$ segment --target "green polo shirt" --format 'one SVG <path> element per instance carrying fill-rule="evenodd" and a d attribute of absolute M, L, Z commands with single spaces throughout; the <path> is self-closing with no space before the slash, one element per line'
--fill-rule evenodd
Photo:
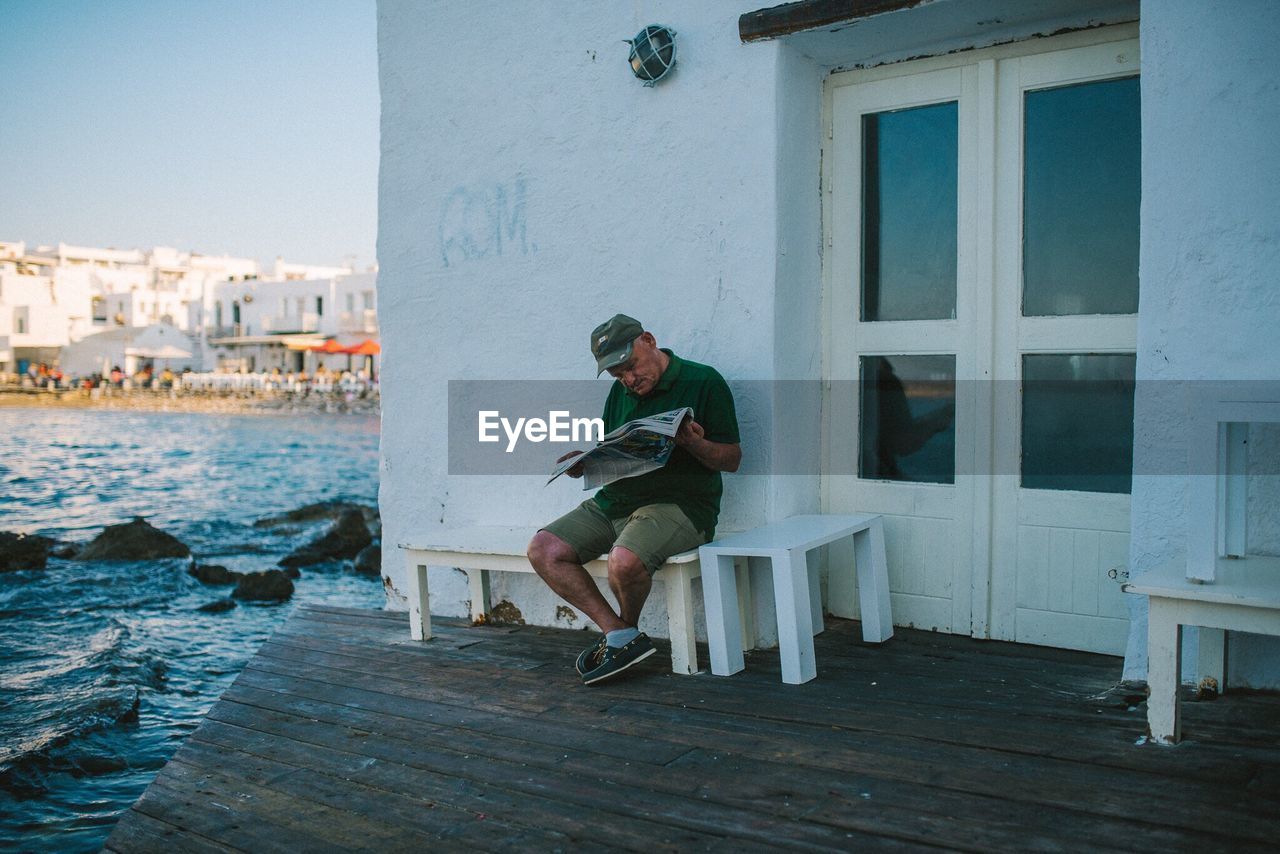
<path fill-rule="evenodd" d="M 672 351 L 662 348 L 671 360 L 653 391 L 641 399 L 615 380 L 605 403 L 603 415 L 605 431 L 609 432 L 632 420 L 688 406 L 692 408 L 694 420 L 704 428 L 706 440 L 734 444 L 740 441 L 733 396 L 724 378 L 712 367 L 677 357 Z M 683 448 L 677 446 L 665 466 L 649 473 L 616 481 L 600 489 L 593 499 L 609 518 L 624 518 L 643 505 L 658 503 L 673 503 L 679 506 L 696 528 L 711 538 L 717 521 L 723 487 L 721 473 L 706 467 Z"/>

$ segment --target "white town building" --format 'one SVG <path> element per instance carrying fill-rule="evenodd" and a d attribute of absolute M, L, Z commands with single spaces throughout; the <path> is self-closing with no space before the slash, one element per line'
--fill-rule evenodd
<path fill-rule="evenodd" d="M 58 363 L 60 348 L 105 329 L 140 329 L 159 324 L 170 325 L 190 335 L 193 352 L 187 363 L 196 370 L 213 369 L 219 357 L 210 349 L 210 339 L 301 330 L 322 337 L 349 336 L 345 343 L 358 343 L 362 337 L 376 336 L 376 305 L 372 299 L 374 273 L 354 277 L 350 268 L 292 263 L 277 258 L 269 276 L 264 276 L 257 260 L 207 255 L 158 246 L 148 251 L 107 249 L 63 244 L 33 248 L 22 242 L 0 242 L 0 373 L 14 373 L 27 363 Z M 232 319 L 237 310 L 237 294 L 253 295 L 256 283 L 268 284 L 277 312 L 245 311 L 250 317 L 243 322 Z M 255 360 L 237 357 L 228 361 L 237 369 Z M 330 307 L 331 321 L 320 322 L 326 299 Z M 359 310 L 359 322 L 349 320 Z M 299 300 L 312 307 L 299 309 Z M 340 306 L 353 305 L 344 313 Z"/>
<path fill-rule="evenodd" d="M 383 344 L 396 355 L 384 375 L 381 504 L 386 543 L 406 542 L 435 527 L 544 524 L 585 497 L 572 484 L 531 474 L 476 474 L 451 468 L 450 382 L 472 380 L 591 380 L 588 330 L 619 310 L 640 318 L 665 347 L 718 368 L 736 388 L 745 473 L 727 476 L 721 528 L 742 528 L 804 512 L 874 512 L 886 515 L 894 622 L 944 632 L 1125 655 L 1125 676 L 1146 677 L 1146 599 L 1122 593 L 1116 579 L 1185 559 L 1188 524 L 1187 422 L 1164 393 L 1178 381 L 1280 380 L 1280 97 L 1280 4 L 1266 0 L 907 0 L 872 3 L 799 2 L 768 9 L 740 0 L 536 5 L 379 0 L 382 112 L 379 220 Z M 1250 478 L 1250 535 L 1262 550 L 1280 555 L 1279 444 L 1268 430 L 1253 428 L 1261 465 Z M 651 88 L 633 77 L 624 43 L 649 23 L 672 27 L 678 50 L 674 72 Z M 1280 687 L 1277 639 L 1235 634 L 1229 639 L 1232 684 Z M 497 576 L 493 592 L 534 623 L 556 624 L 558 601 L 531 576 Z M 466 579 L 445 567 L 432 569 L 433 602 L 441 613 L 466 614 Z M 389 547 L 383 557 L 392 607 L 405 607 L 403 558 Z M 756 617 L 767 640 L 772 586 L 755 566 Z M 644 628 L 663 634 L 662 595 L 648 602 Z M 1196 630 L 1186 631 L 1186 660 L 1195 661 Z M 908 414 L 892 421 L 896 393 Z"/>
<path fill-rule="evenodd" d="M 67 375 L 85 377 L 97 374 L 108 376 L 114 368 L 120 368 L 129 378 L 149 364 L 157 374 L 167 366 L 176 373 L 190 367 L 195 347 L 191 337 L 170 324 L 161 322 L 140 327 L 122 326 L 112 327 L 85 337 L 64 347 L 60 355 L 60 367 Z"/>
<path fill-rule="evenodd" d="M 252 280 L 216 283 L 211 290 L 211 305 L 205 309 L 202 327 L 218 364 L 208 366 L 223 370 L 254 372 L 278 369 L 282 372 L 314 371 L 321 363 L 330 369 L 344 369 L 350 360 L 345 356 L 319 357 L 308 349 L 329 339 L 347 347 L 378 336 L 376 293 L 376 273 L 348 273 L 322 278 L 279 280 Z M 359 369 L 359 360 L 350 364 Z"/>

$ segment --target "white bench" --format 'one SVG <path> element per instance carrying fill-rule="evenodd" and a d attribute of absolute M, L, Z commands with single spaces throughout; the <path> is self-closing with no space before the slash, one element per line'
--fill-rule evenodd
<path fill-rule="evenodd" d="M 744 639 L 740 633 L 741 607 L 734 563 L 736 557 L 770 557 L 774 582 L 782 676 L 784 683 L 799 684 L 816 678 L 813 636 L 823 629 L 823 613 L 818 575 L 818 548 L 850 536 L 853 540 L 864 641 L 879 643 L 893 635 L 882 519 L 878 514 L 852 515 L 808 515 L 792 517 L 744 532 L 728 535 L 700 548 L 712 674 L 730 675 L 744 669 Z"/>
<path fill-rule="evenodd" d="M 1173 565 L 1152 570 L 1125 586 L 1125 591 L 1149 596 L 1148 635 L 1148 722 L 1152 739 L 1158 743 L 1173 744 L 1181 739 L 1180 689 L 1183 626 L 1201 626 L 1197 675 L 1214 677 L 1221 691 L 1226 688 L 1224 629 L 1280 636 L 1280 558 L 1254 555 L 1237 559 L 1222 557 L 1216 561 L 1213 584 L 1200 583 L 1187 577 L 1181 565 Z"/>
<path fill-rule="evenodd" d="M 1226 630 L 1280 635 L 1280 558 L 1247 554 L 1247 475 L 1248 425 L 1252 423 L 1280 423 L 1280 402 L 1267 398 L 1275 393 L 1274 382 L 1249 385 L 1231 384 L 1225 389 L 1212 386 L 1196 400 L 1198 407 L 1192 414 L 1188 458 L 1190 479 L 1189 524 L 1186 563 L 1155 568 L 1122 587 L 1127 592 L 1148 596 L 1148 724 L 1153 741 L 1167 745 L 1181 740 L 1180 695 L 1183 626 L 1199 627 L 1196 679 L 1211 678 L 1221 693 L 1226 689 Z M 1223 391 L 1234 392 L 1230 398 L 1222 398 Z"/>
<path fill-rule="evenodd" d="M 455 567 L 467 571 L 471 592 L 471 618 L 476 622 L 489 612 L 489 571 L 534 573 L 526 555 L 527 545 L 538 529 L 506 527 L 473 527 L 465 529 L 435 531 L 418 539 L 399 544 L 407 559 L 411 638 L 423 641 L 431 637 L 427 566 Z M 672 649 L 672 671 L 681 674 L 692 674 L 698 672 L 692 582 L 701 572 L 696 550 L 673 555 L 654 576 L 665 588 L 669 635 Z M 585 568 L 595 578 L 607 579 L 607 561 L 602 558 L 586 564 Z M 742 613 L 750 613 L 748 606 Z"/>

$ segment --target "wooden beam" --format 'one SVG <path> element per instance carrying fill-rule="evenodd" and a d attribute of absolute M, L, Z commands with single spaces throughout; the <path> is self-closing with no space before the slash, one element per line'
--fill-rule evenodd
<path fill-rule="evenodd" d="M 739 17 L 740 38 L 744 42 L 759 41 L 811 29 L 846 23 L 879 14 L 922 5 L 932 0 L 802 0 L 795 2 L 748 12 Z"/>

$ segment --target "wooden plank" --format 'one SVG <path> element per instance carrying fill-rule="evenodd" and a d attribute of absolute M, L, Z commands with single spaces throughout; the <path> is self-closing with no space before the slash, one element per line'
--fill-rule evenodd
<path fill-rule="evenodd" d="M 752 761 L 728 754 L 695 750 L 675 760 L 663 772 L 678 793 L 692 785 L 701 801 L 729 804 L 794 819 L 810 819 L 845 829 L 890 835 L 926 843 L 942 838 L 963 838 L 980 848 L 1027 848 L 1030 838 L 1024 828 L 1010 818 L 1008 804 L 1002 800 L 951 793 L 933 787 L 900 785 L 855 772 L 819 775 L 784 764 Z M 323 701 L 298 703 L 297 698 L 259 694 L 256 699 L 275 708 L 293 708 L 298 715 L 310 720 L 348 720 L 343 710 Z M 1076 833 L 1080 843 L 1107 849 L 1116 843 L 1110 835 L 1123 828 L 1123 823 L 1089 817 L 1087 830 Z M 422 744 L 421 732 L 394 721 L 381 721 L 365 717 L 360 725 L 387 731 Z M 589 762 L 567 762 L 536 755 L 518 757 L 522 763 L 588 771 L 598 767 Z M 1156 833 L 1153 840 L 1186 840 L 1186 834 Z M 1081 820 L 1080 813 L 1072 812 L 1061 820 L 1064 825 Z M 313 761 L 311 748 L 300 748 L 301 761 Z M 709 762 L 686 761 L 693 754 L 712 756 Z M 694 775 L 672 774 L 670 770 L 687 768 L 694 770 Z M 484 748 L 475 741 L 466 742 L 468 751 Z M 386 785 L 408 785 L 395 780 L 387 780 Z M 341 765 L 333 773 L 348 773 Z M 456 737 L 445 743 L 457 745 Z"/>
<path fill-rule="evenodd" d="M 245 793 L 210 774 L 205 785 L 198 787 L 194 781 L 204 773 L 175 759 L 170 761 L 131 809 L 233 847 L 255 852 L 288 852 L 303 849 L 320 852 L 339 852 L 345 849 L 341 842 L 333 842 L 315 835 L 310 831 L 324 827 L 335 820 L 334 812 L 318 809 L 307 809 L 294 804 L 288 799 L 274 796 L 269 792 Z M 256 793 L 267 799 L 265 803 L 250 803 Z M 223 803 L 238 797 L 243 802 Z"/>
<path fill-rule="evenodd" d="M 433 702 L 420 694 L 430 694 L 429 689 L 421 692 L 387 693 L 360 686 L 346 686 L 307 679 L 308 685 L 292 675 L 293 667 L 274 671 L 258 670 L 246 671 L 244 685 L 256 687 L 287 686 L 288 690 L 303 690 L 343 697 L 363 708 L 375 709 L 393 715 L 417 717 L 428 714 L 430 720 L 440 726 L 463 727 L 533 742 L 549 747 L 571 749 L 626 761 L 643 757 L 646 762 L 661 765 L 688 750 L 687 746 L 653 738 L 632 737 L 588 731 L 552 718 L 519 718 L 461 706 Z M 274 679 L 258 676 L 265 673 L 278 677 Z"/>
<path fill-rule="evenodd" d="M 739 19 L 739 35 L 742 42 L 752 42 L 817 28 L 837 26 L 875 15 L 915 7 L 930 0 L 799 0 L 799 1 L 756 10 L 742 14 Z"/>
<path fill-rule="evenodd" d="M 700 778 L 667 769 L 658 775 L 634 762 L 619 761 L 604 765 L 594 758 L 574 767 L 574 754 L 549 754 L 533 776 L 524 764 L 506 759 L 504 750 L 479 752 L 470 744 L 465 752 L 418 737 L 411 740 L 388 734 L 370 733 L 360 739 L 361 749 L 367 756 L 436 771 L 477 782 L 486 782 L 520 792 L 544 796 L 594 812 L 600 825 L 609 825 L 619 817 L 649 818 L 669 827 L 708 837 L 737 837 L 769 845 L 797 844 L 814 847 L 867 846 L 878 848 L 899 848 L 899 842 L 815 824 L 804 824 L 692 797 Z M 332 726 L 308 718 L 274 719 L 236 709 L 237 704 L 221 703 L 210 714 L 210 721 L 233 724 L 241 714 L 256 730 L 321 745 L 338 736 Z"/>
<path fill-rule="evenodd" d="M 1240 835 L 1263 839 L 1277 828 L 1274 820 L 1260 820 L 1255 812 L 1268 813 L 1266 805 L 1252 811 L 1219 794 L 1220 786 L 1209 782 L 1196 787 L 1182 782 L 1162 782 L 1157 774 L 1139 785 L 1129 773 L 1112 773 L 1085 765 L 1017 756 L 996 750 L 962 749 L 897 735 L 858 733 L 799 724 L 786 727 L 777 722 L 766 728 L 751 720 L 736 720 L 737 726 L 747 731 L 745 737 L 733 739 L 735 719 L 726 709 L 710 709 L 700 702 L 696 708 L 676 709 L 655 706 L 648 731 L 686 739 L 690 745 L 718 743 L 768 758 L 784 757 L 789 764 L 806 765 L 823 772 L 814 776 L 820 781 L 826 774 L 852 767 L 865 767 L 878 776 L 910 782 L 927 783 L 959 791 L 1000 797 L 1010 801 L 1083 810 L 1123 819 L 1144 808 L 1158 814 L 1161 807 L 1173 811 L 1180 804 L 1196 818 L 1171 817 L 1169 823 L 1203 831 L 1219 820 L 1203 808 L 1212 805 L 1219 817 L 1232 816 Z M 601 724 L 616 732 L 646 718 L 638 708 L 628 714 L 609 716 Z M 1161 791 L 1130 792 L 1131 785 L 1151 786 Z M 524 762 L 536 761 L 536 757 L 521 756 Z"/>
<path fill-rule="evenodd" d="M 952 718 L 977 717 L 997 712 L 997 730 L 1024 731 L 1024 741 L 1033 746 L 1046 743 L 1039 715 L 1056 722 L 1053 729 L 1068 746 L 1095 741 L 1094 734 L 1106 732 L 1111 741 L 1095 748 L 1105 765 L 1107 752 L 1124 759 L 1130 752 L 1116 749 L 1117 737 L 1122 743 L 1126 726 L 1135 740 L 1143 731 L 1137 702 L 1101 704 L 1080 701 L 1091 693 L 1106 693 L 1112 686 L 1112 674 L 1086 679 L 1089 671 L 1077 672 L 1073 669 L 1084 665 L 1066 665 L 1066 675 L 1012 668 L 1016 662 L 1006 657 L 1003 669 L 986 667 L 990 658 L 981 654 L 947 658 L 892 655 L 865 648 L 850 659 L 820 653 L 820 660 L 852 662 L 857 670 L 865 668 L 871 680 L 858 686 L 858 674 L 831 673 L 822 688 L 822 703 L 848 707 L 866 693 L 877 694 L 873 709 L 902 707 L 903 713 L 918 717 L 930 705 L 945 705 L 954 710 L 947 713 Z M 1195 725 L 1195 733 L 1213 740 L 1206 748 L 1212 753 L 1235 742 L 1272 752 L 1278 746 L 1265 718 L 1258 727 L 1216 722 L 1211 709 Z M 917 691 L 904 692 L 902 684 L 889 681 L 868 692 L 869 681 L 885 681 L 885 673 L 902 676 L 912 672 L 925 678 L 916 682 Z M 566 651 L 577 653 L 578 633 L 552 630 L 533 630 L 529 645 L 542 647 L 545 634 L 553 638 L 566 634 L 574 645 Z M 731 691 L 742 690 L 743 680 L 755 677 L 755 690 L 774 690 L 770 685 L 761 685 L 756 670 L 733 678 Z M 942 691 L 938 685 L 988 681 L 995 689 L 980 690 L 978 686 L 957 685 L 955 691 Z M 1017 675 L 1024 690 L 1012 691 L 1009 679 L 997 675 L 1004 672 Z M 353 655 L 382 655 L 377 651 L 350 646 L 343 649 Z M 1244 709 L 1235 714 L 1246 725 L 1252 716 Z M 1100 719 L 1117 725 L 1118 729 L 1100 729 Z M 962 732 L 985 735 L 980 727 L 966 727 Z M 1217 704 L 1213 709 L 1236 709 L 1233 704 Z M 1075 729 L 1064 730 L 1061 721 L 1074 722 Z M 1015 720 L 1007 720 L 1010 709 L 1018 712 Z M 1106 663 L 1112 658 L 1087 656 Z M 1062 696 L 1075 700 L 1069 703 L 1060 702 Z M 1280 723 L 1280 713 L 1270 717 Z"/>
<path fill-rule="evenodd" d="M 340 820 L 359 827 L 367 817 L 380 822 L 385 840 L 370 839 L 357 847 L 369 847 L 375 841 L 392 843 L 407 836 L 424 845 L 433 841 L 452 846 L 470 846 L 495 851 L 517 851 L 564 847 L 570 839 L 562 833 L 506 822 L 480 800 L 479 809 L 461 809 L 422 797 L 419 778 L 400 779 L 401 788 L 375 788 L 353 778 L 369 760 L 356 754 L 340 754 L 354 761 L 340 762 L 336 774 L 317 769 L 318 749 L 290 752 L 297 743 L 285 738 L 270 738 L 257 745 L 242 745 L 238 733 L 219 742 L 206 740 L 213 730 L 205 730 L 205 737 L 189 739 L 183 751 L 183 762 L 200 767 L 217 767 L 233 784 L 254 792 L 264 788 L 287 795 L 298 802 L 321 804 L 351 815 Z M 280 761 L 286 758 L 305 760 L 302 764 Z"/>
<path fill-rule="evenodd" d="M 410 643 L 404 614 L 300 606 L 250 663 L 117 830 L 122 849 L 287 850 L 303 847 L 474 847 L 575 848 L 592 843 L 591 829 L 622 827 L 609 846 L 632 849 L 895 848 L 931 845 L 988 850 L 1090 848 L 1265 848 L 1280 834 L 1280 710 L 1276 697 L 1239 692 L 1212 703 L 1185 703 L 1186 729 L 1213 740 L 1173 750 L 1135 747 L 1144 705 L 1116 686 L 1118 659 L 901 630 L 889 645 L 862 646 L 855 621 L 830 620 L 817 648 L 819 679 L 803 688 L 779 684 L 777 651 L 749 652 L 748 670 L 731 678 L 680 677 L 648 663 L 600 687 L 582 687 L 570 667 L 592 633 L 532 627 L 471 627 L 462 620 L 440 620 L 433 641 Z"/>
<path fill-rule="evenodd" d="M 935 670 L 921 686 L 922 695 L 900 699 L 896 690 L 861 687 L 852 680 L 837 680 L 837 687 L 824 690 L 817 702 L 805 696 L 784 706 L 785 713 L 798 719 L 831 723 L 884 732 L 901 731 L 904 720 L 910 720 L 914 735 L 976 746 L 997 746 L 1001 749 L 1141 769 L 1147 761 L 1127 749 L 1141 731 L 1141 708 L 1130 712 L 1122 705 L 1101 709 L 1078 702 L 1067 704 L 1058 699 L 1035 717 L 1028 715 L 1033 702 L 1003 695 L 981 702 L 999 711 L 994 720 L 991 708 L 949 708 L 944 719 L 930 706 L 942 677 Z M 696 687 L 722 687 L 731 697 L 735 707 L 742 706 L 743 694 L 758 695 L 761 708 L 770 708 L 778 687 L 774 684 L 747 683 L 735 680 L 714 680 Z M 637 689 L 647 701 L 685 702 L 691 696 L 677 680 L 663 680 Z M 1219 763 L 1216 745 L 1197 755 L 1216 769 Z M 1043 718 L 1052 718 L 1055 711 L 1061 721 L 1046 738 Z M 1233 766 L 1234 773 L 1244 779 L 1251 771 L 1247 762 Z M 421 670 L 416 666 L 403 675 L 411 681 L 419 681 Z M 1101 717 L 1132 730 L 1099 726 Z M 825 715 L 831 706 L 843 710 L 841 720 Z M 472 671 L 475 679 L 491 679 L 487 672 Z M 1177 770 L 1163 763 L 1160 774 Z M 1189 756 L 1184 754 L 1161 754 L 1170 758 Z M 392 667 L 383 673 L 398 675 Z M 624 683 L 622 690 L 627 691 L 631 683 Z M 1280 758 L 1272 749 L 1271 758 Z"/>
<path fill-rule="evenodd" d="M 146 852 L 165 854 L 175 851 L 191 852 L 191 854 L 223 854 L 239 850 L 235 849 L 130 808 L 121 816 L 104 846 L 105 850 L 129 854 L 142 854 Z"/>
<path fill-rule="evenodd" d="M 609 822 L 609 847 L 598 843 L 602 828 L 581 808 L 570 808 L 551 797 L 525 792 L 514 792 L 494 782 L 472 780 L 387 759 L 372 761 L 364 754 L 342 749 L 363 744 L 369 733 L 334 728 L 326 735 L 316 727 L 307 728 L 315 740 L 303 742 L 219 723 L 203 729 L 191 742 L 213 753 L 231 747 L 267 761 L 302 765 L 373 790 L 400 794 L 409 793 L 423 801 L 417 810 L 432 820 L 445 823 L 444 831 L 457 824 L 474 826 L 478 820 L 501 819 L 496 825 L 516 828 L 522 844 L 544 851 L 555 843 L 578 850 L 607 847 L 641 851 L 668 850 L 713 841 L 709 837 L 675 832 L 651 821 L 624 816 Z M 476 847 L 488 851 L 496 842 L 492 839 Z M 529 831 L 540 832 L 544 838 L 538 843 Z M 420 823 L 425 816 L 409 817 Z M 331 740 L 335 746 L 317 742 Z"/>

